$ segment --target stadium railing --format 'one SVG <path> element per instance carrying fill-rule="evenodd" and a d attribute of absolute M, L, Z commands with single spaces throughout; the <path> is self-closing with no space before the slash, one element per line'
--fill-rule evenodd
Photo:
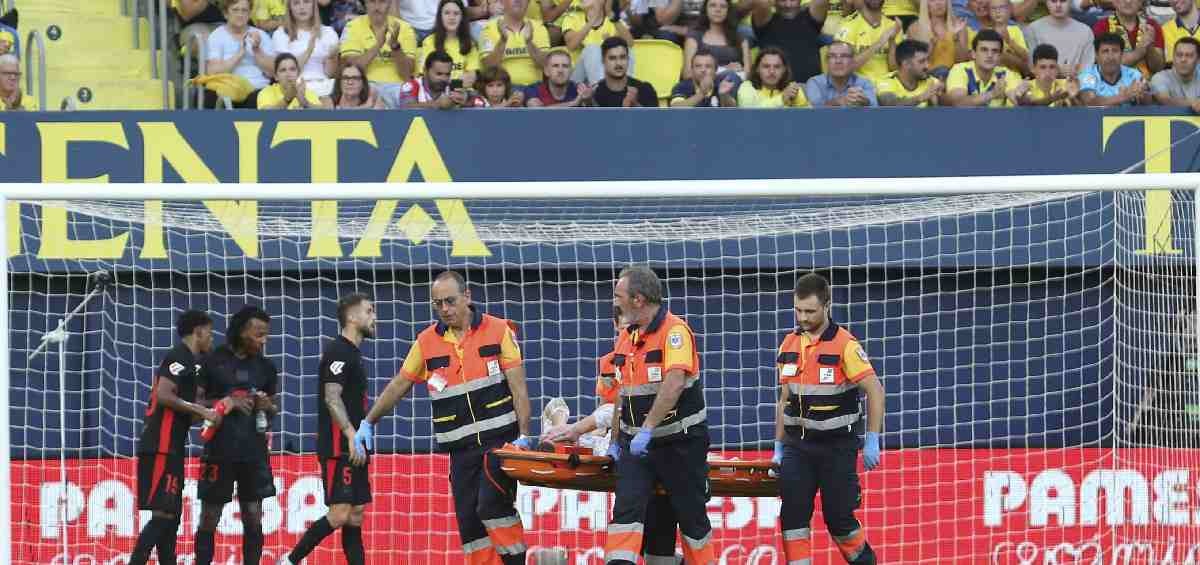
<path fill-rule="evenodd" d="M 35 50 L 37 53 L 38 65 L 37 69 L 38 87 L 36 91 L 38 100 L 38 108 L 43 110 L 47 109 L 47 79 L 46 46 L 42 36 L 36 29 L 31 31 L 26 35 L 25 60 L 26 92 L 32 96 L 34 91 L 33 60 Z"/>
<path fill-rule="evenodd" d="M 182 95 L 182 102 L 181 109 L 190 109 L 190 101 L 192 85 L 189 81 L 191 72 L 191 51 L 194 43 L 196 47 L 198 74 L 203 76 L 206 72 L 206 62 L 205 58 L 206 48 L 206 38 L 198 32 L 193 31 L 190 37 L 182 38 L 182 58 L 183 62 L 181 75 Z M 196 101 L 196 109 L 203 109 L 204 88 L 197 86 Z"/>

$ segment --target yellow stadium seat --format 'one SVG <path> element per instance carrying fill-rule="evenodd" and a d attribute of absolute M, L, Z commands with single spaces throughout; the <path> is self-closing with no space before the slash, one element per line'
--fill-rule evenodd
<path fill-rule="evenodd" d="M 542 71 L 529 56 L 517 56 L 505 58 L 500 66 L 510 75 L 512 84 L 521 86 L 536 84 L 542 80 Z"/>
<path fill-rule="evenodd" d="M 660 98 L 668 97 L 674 86 L 680 79 L 683 63 L 683 51 L 678 45 L 670 41 L 650 39 L 635 40 L 633 45 L 634 71 L 634 78 L 650 83 L 654 87 Z"/>

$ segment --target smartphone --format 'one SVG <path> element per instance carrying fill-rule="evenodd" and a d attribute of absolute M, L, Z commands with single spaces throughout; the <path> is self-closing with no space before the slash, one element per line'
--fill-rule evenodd
<path fill-rule="evenodd" d="M 463 88 L 463 81 L 460 79 L 452 79 L 450 82 L 450 90 L 458 90 Z"/>

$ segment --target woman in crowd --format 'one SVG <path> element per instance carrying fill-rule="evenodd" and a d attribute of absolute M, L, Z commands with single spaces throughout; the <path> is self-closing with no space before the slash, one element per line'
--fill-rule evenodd
<path fill-rule="evenodd" d="M 441 0 L 434 24 L 433 33 L 423 40 L 420 47 L 416 68 L 423 69 L 426 56 L 436 51 L 441 51 L 449 54 L 453 61 L 451 75 L 451 81 L 460 80 L 464 88 L 470 88 L 474 85 L 481 66 L 481 61 L 479 49 L 471 37 L 470 29 L 465 17 L 465 7 L 462 0 Z"/>
<path fill-rule="evenodd" d="M 336 109 L 383 109 L 384 105 L 372 90 L 366 80 L 366 73 L 362 67 L 348 64 L 343 67 L 334 85 L 332 93 L 326 105 Z"/>
<path fill-rule="evenodd" d="M 918 19 L 908 30 L 908 38 L 924 42 L 930 46 L 929 61 L 930 74 L 944 81 L 950 68 L 958 62 L 966 61 L 970 56 L 967 44 L 967 34 L 965 21 L 955 16 L 950 8 L 950 0 L 921 0 Z"/>
<path fill-rule="evenodd" d="M 691 61 L 694 54 L 702 48 L 714 54 L 717 60 L 717 83 L 733 77 L 736 86 L 743 79 L 750 60 L 750 43 L 737 33 L 737 22 L 729 0 L 705 0 L 696 30 L 686 38 L 684 45 L 684 61 Z M 690 64 L 684 64 L 681 78 L 686 80 L 691 78 Z"/>
<path fill-rule="evenodd" d="M 274 69 L 275 53 L 270 37 L 264 32 L 249 25 L 253 4 L 251 0 L 228 0 L 225 4 L 226 23 L 215 29 L 208 37 L 206 59 L 206 75 L 217 75 L 229 73 L 242 77 L 248 82 L 252 92 L 243 100 L 234 102 L 234 107 L 252 109 L 257 107 L 256 99 L 259 91 L 270 85 L 270 76 Z M 208 89 L 205 94 L 205 107 L 215 107 L 217 103 L 216 93 Z"/>
<path fill-rule="evenodd" d="M 287 10 L 283 25 L 274 31 L 272 38 L 276 53 L 289 53 L 295 56 L 301 69 L 301 75 L 309 89 L 319 96 L 329 96 L 333 87 L 333 77 L 337 71 L 339 40 L 337 35 L 332 28 L 321 24 L 317 0 L 287 0 Z"/>
<path fill-rule="evenodd" d="M 276 83 L 260 91 L 257 100 L 258 109 L 263 110 L 281 109 L 285 110 L 322 108 L 325 106 L 319 97 L 307 87 L 306 83 L 300 75 L 300 66 L 295 56 L 290 53 L 282 53 L 277 56 L 274 71 Z"/>
<path fill-rule="evenodd" d="M 523 93 L 518 90 L 514 91 L 509 74 L 501 67 L 485 68 L 478 77 L 478 83 L 483 86 L 482 95 L 477 97 L 473 100 L 473 105 L 477 107 L 496 108 L 522 107 L 524 103 Z"/>

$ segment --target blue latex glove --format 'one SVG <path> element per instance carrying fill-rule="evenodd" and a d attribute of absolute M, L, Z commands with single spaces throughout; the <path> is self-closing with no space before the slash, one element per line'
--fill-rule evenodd
<path fill-rule="evenodd" d="M 863 453 L 864 466 L 867 471 L 872 470 L 878 466 L 880 462 L 881 456 L 880 442 L 879 433 L 875 432 L 866 432 Z"/>
<path fill-rule="evenodd" d="M 782 441 L 774 441 L 774 454 L 772 458 L 772 464 L 777 467 L 781 467 L 784 454 L 784 445 Z"/>
<path fill-rule="evenodd" d="M 530 436 L 522 436 L 514 442 L 515 446 L 523 450 L 534 450 L 539 444 L 538 438 L 534 436 Z"/>
<path fill-rule="evenodd" d="M 354 438 L 354 444 L 353 449 L 364 453 L 373 449 L 373 425 L 364 419 L 360 423 L 359 427 L 356 432 Z"/>
<path fill-rule="evenodd" d="M 621 449 L 618 443 L 614 441 L 610 443 L 606 455 L 612 459 L 613 463 L 615 463 L 619 461 L 621 454 Z"/>
<path fill-rule="evenodd" d="M 630 444 L 630 453 L 636 456 L 643 457 L 647 454 L 649 444 L 651 440 L 651 430 L 647 429 L 642 429 L 632 440 Z"/>

